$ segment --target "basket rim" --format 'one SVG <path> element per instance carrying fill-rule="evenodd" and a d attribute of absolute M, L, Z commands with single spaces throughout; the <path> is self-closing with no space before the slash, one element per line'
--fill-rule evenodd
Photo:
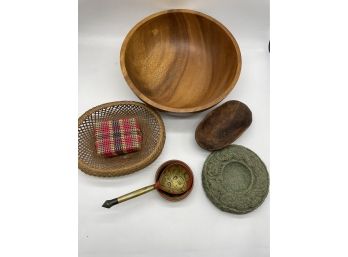
<path fill-rule="evenodd" d="M 163 120 L 159 113 L 151 107 L 143 103 L 138 102 L 134 101 L 115 101 L 98 105 L 88 110 L 79 117 L 78 122 L 78 129 L 86 118 L 98 110 L 109 107 L 113 106 L 126 105 L 133 105 L 140 106 L 151 112 L 156 119 L 160 127 L 159 141 L 153 151 L 145 158 L 141 161 L 135 164 L 126 167 L 118 168 L 98 168 L 92 167 L 85 162 L 79 158 L 78 161 L 78 168 L 85 173 L 91 175 L 103 177 L 110 177 L 126 175 L 137 171 L 149 165 L 159 156 L 163 149 L 166 137 L 165 128 Z"/>

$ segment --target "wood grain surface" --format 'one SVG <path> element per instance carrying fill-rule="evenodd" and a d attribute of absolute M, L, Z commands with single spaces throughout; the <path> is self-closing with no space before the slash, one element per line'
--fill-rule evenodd
<path fill-rule="evenodd" d="M 154 14 L 139 22 L 128 34 L 123 43 L 121 50 L 121 68 L 128 85 L 141 100 L 161 110 L 178 113 L 195 112 L 209 108 L 221 101 L 231 91 L 238 80 L 241 68 L 241 54 L 237 43 L 233 36 L 221 23 L 206 15 L 195 11 L 185 10 L 170 10 Z"/>
<path fill-rule="evenodd" d="M 243 132 L 251 125 L 252 121 L 252 113 L 250 109 L 243 103 L 239 101 L 233 100 L 227 102 L 210 112 L 200 123 L 196 128 L 195 137 L 197 143 L 203 148 L 207 150 L 213 151 L 221 149 L 229 145 L 242 135 Z"/>

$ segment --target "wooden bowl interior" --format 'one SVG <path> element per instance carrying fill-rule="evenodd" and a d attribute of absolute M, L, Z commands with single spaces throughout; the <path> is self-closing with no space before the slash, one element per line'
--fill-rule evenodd
<path fill-rule="evenodd" d="M 208 16 L 193 12 L 172 11 L 163 13 L 140 22 L 127 36 L 121 54 L 121 64 L 126 80 L 135 93 L 144 101 L 160 109 L 171 111 L 181 111 L 177 109 L 187 109 L 187 111 L 196 111 L 208 108 L 222 100 L 231 90 L 239 76 L 241 62 L 239 48 L 232 35 L 219 23 Z"/>

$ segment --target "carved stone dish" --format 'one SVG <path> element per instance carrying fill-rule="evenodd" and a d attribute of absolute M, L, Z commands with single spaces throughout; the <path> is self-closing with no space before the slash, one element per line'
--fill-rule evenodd
<path fill-rule="evenodd" d="M 207 196 L 216 207 L 224 211 L 236 214 L 244 214 L 252 211 L 261 205 L 267 196 L 269 189 L 269 175 L 265 165 L 259 157 L 252 151 L 240 145 L 232 145 L 221 150 L 211 153 L 206 160 L 203 168 L 202 177 L 202 184 Z"/>

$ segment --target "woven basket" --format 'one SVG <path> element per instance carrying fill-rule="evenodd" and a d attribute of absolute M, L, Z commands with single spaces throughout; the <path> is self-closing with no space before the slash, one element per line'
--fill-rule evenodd
<path fill-rule="evenodd" d="M 81 116 L 78 121 L 78 166 L 80 170 L 90 175 L 107 177 L 125 175 L 141 169 L 153 162 L 159 155 L 163 148 L 165 140 L 165 128 L 162 120 L 160 116 L 157 112 L 143 104 L 138 102 L 126 101 L 113 102 L 100 105 L 93 108 L 88 111 Z M 95 144 L 94 126 L 95 122 L 106 119 L 117 119 L 126 117 L 136 117 L 139 122 L 143 136 L 142 147 L 140 151 L 110 158 L 107 158 L 97 155 Z"/>

